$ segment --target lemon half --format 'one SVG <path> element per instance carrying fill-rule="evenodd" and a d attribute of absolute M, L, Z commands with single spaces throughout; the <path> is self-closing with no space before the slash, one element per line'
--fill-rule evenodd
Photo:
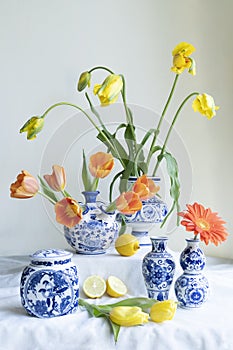
<path fill-rule="evenodd" d="M 120 297 L 126 294 L 127 292 L 127 288 L 123 281 L 122 281 L 118 278 L 114 276 L 109 276 L 106 282 L 107 287 L 106 291 L 109 296 L 114 297 Z"/>
<path fill-rule="evenodd" d="M 97 275 L 92 275 L 88 277 L 87 277 L 83 283 L 83 290 L 86 295 L 90 298 L 99 298 L 105 293 L 106 289 L 106 284 L 105 280 L 101 277 Z"/>

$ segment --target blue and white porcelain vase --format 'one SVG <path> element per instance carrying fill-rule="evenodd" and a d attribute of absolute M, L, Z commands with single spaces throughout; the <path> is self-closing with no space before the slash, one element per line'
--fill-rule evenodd
<path fill-rule="evenodd" d="M 94 191 L 92 192 L 82 192 L 85 198 L 85 209 L 83 212 L 83 217 L 81 221 L 77 225 L 72 228 L 64 227 L 65 238 L 71 247 L 75 249 L 77 253 L 82 254 L 86 254 L 93 255 L 106 253 L 107 249 L 110 247 L 118 233 L 119 226 L 116 220 L 116 213 L 114 212 L 109 213 L 104 210 L 105 206 L 104 203 L 96 200 L 99 191 Z"/>
<path fill-rule="evenodd" d="M 156 195 L 146 200 L 142 200 L 142 209 L 134 214 L 132 215 L 125 215 L 125 219 L 127 226 L 131 227 L 133 235 L 137 237 L 141 246 L 146 246 L 151 244 L 148 232 L 152 226 L 152 225 L 161 223 L 167 215 L 168 211 L 167 205 Z M 130 187 L 137 181 L 137 177 L 130 176 L 128 182 Z M 154 184 L 160 184 L 160 177 L 148 177 L 156 183 Z"/>
<path fill-rule="evenodd" d="M 22 305 L 29 314 L 41 318 L 49 318 L 66 315 L 76 312 L 78 307 L 79 291 L 79 281 L 77 267 L 71 262 L 72 253 L 63 250 L 51 249 L 46 250 L 40 250 L 31 255 L 31 262 L 22 272 L 20 284 L 20 292 Z"/>
<path fill-rule="evenodd" d="M 204 254 L 202 250 L 199 246 L 199 240 L 195 239 L 186 239 L 187 243 L 186 247 L 181 254 L 180 259 L 180 264 L 184 272 L 175 282 L 175 293 L 180 307 L 187 308 L 196 308 L 201 306 L 208 299 L 209 291 L 209 284 L 207 279 L 202 273 L 206 263 L 206 259 Z"/>
<path fill-rule="evenodd" d="M 159 237 L 151 236 L 152 250 L 151 252 L 147 253 L 143 259 L 142 266 L 142 273 L 144 278 L 145 284 L 149 298 L 153 298 L 160 301 L 168 299 L 170 290 L 174 275 L 175 271 L 175 264 L 173 256 L 167 250 L 167 245 L 168 237 Z"/>

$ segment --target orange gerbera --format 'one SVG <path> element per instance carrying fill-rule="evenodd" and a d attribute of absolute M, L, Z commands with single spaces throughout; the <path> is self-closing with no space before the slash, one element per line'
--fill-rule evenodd
<path fill-rule="evenodd" d="M 148 179 L 148 178 L 145 174 L 141 176 L 137 179 L 137 180 L 133 186 L 132 191 L 133 191 L 138 194 L 141 200 L 145 200 L 154 196 L 159 191 L 160 187 L 156 185 L 152 179 Z"/>
<path fill-rule="evenodd" d="M 55 204 L 56 219 L 58 223 L 62 224 L 70 228 L 74 226 L 79 223 L 82 218 L 82 210 L 78 203 L 73 199 L 68 197 L 66 197 L 61 200 Z"/>
<path fill-rule="evenodd" d="M 116 207 L 120 212 L 124 214 L 129 215 L 133 214 L 138 211 L 141 210 L 142 206 L 142 203 L 138 194 L 132 191 L 128 191 L 130 192 L 123 192 L 116 200 Z"/>
<path fill-rule="evenodd" d="M 187 205 L 187 210 L 183 212 L 178 213 L 179 216 L 183 217 L 181 224 L 186 227 L 186 231 L 193 231 L 195 236 L 200 234 L 200 239 L 207 244 L 210 242 L 214 243 L 216 246 L 220 243 L 226 240 L 228 234 L 224 226 L 225 222 L 218 215 L 218 213 L 212 212 L 210 208 L 205 209 L 202 205 L 195 202 L 193 205 Z"/>

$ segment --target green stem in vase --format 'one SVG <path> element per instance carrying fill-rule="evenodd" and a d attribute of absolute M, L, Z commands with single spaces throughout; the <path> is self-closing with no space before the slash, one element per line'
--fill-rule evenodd
<path fill-rule="evenodd" d="M 147 164 L 149 164 L 152 156 L 154 152 L 153 153 L 154 145 L 155 145 L 158 134 L 159 134 L 161 125 L 166 113 L 166 112 L 171 100 L 174 93 L 175 88 L 179 77 L 179 74 L 176 74 L 171 90 L 166 103 L 163 110 L 157 126 L 154 136 L 152 140 L 150 148 L 147 159 Z"/>
<path fill-rule="evenodd" d="M 183 100 L 183 101 L 179 107 L 176 113 L 170 126 L 166 137 L 162 148 L 158 157 L 157 158 L 157 162 L 154 169 L 153 174 L 154 177 L 156 173 L 160 163 L 163 157 L 164 152 L 166 148 L 167 143 L 172 130 L 180 112 L 184 106 L 185 104 L 192 96 L 200 94 L 198 92 L 194 92 L 190 94 Z"/>

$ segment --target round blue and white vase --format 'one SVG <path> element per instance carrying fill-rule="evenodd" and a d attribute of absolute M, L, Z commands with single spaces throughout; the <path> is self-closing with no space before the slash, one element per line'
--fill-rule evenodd
<path fill-rule="evenodd" d="M 65 238 L 70 246 L 75 249 L 76 253 L 83 254 L 93 255 L 106 253 L 107 249 L 110 247 L 117 235 L 119 230 L 119 225 L 116 219 L 116 212 L 107 212 L 103 209 L 107 206 L 103 202 L 95 200 L 100 192 L 98 191 L 88 192 L 84 191 L 86 192 L 82 192 L 85 198 L 85 202 L 82 220 L 78 224 L 71 228 L 65 226 L 64 229 Z"/>
<path fill-rule="evenodd" d="M 187 243 L 186 247 L 181 254 L 180 259 L 180 264 L 184 272 L 175 282 L 175 293 L 180 307 L 189 309 L 192 308 L 197 308 L 203 305 L 207 301 L 209 294 L 209 284 L 207 279 L 202 273 L 206 263 L 206 259 L 204 254 L 202 250 L 199 246 L 199 239 L 186 239 Z"/>
<path fill-rule="evenodd" d="M 167 251 L 167 245 L 168 237 L 159 237 L 151 236 L 152 250 L 148 253 L 147 253 L 143 259 L 142 266 L 142 272 L 144 279 L 149 299 L 150 298 L 156 299 L 160 301 L 167 300 L 169 296 L 169 292 L 173 281 L 175 270 L 175 262 L 172 254 Z"/>
<path fill-rule="evenodd" d="M 73 254 L 64 250 L 52 249 L 40 250 L 31 255 L 31 260 L 29 265 L 25 267 L 21 275 L 20 290 L 21 301 L 22 305 L 29 314 L 41 318 L 49 318 L 66 315 L 76 312 L 78 307 L 79 291 L 79 280 L 77 268 L 71 260 Z"/>
<path fill-rule="evenodd" d="M 142 209 L 134 214 L 132 215 L 125 215 L 125 221 L 127 226 L 131 227 L 132 231 L 131 233 L 139 239 L 140 246 L 150 246 L 151 243 L 148 231 L 151 229 L 152 225 L 161 223 L 167 215 L 168 211 L 167 205 L 156 195 L 146 200 L 142 200 Z M 128 180 L 129 188 L 137 181 L 137 177 L 131 176 Z M 160 182 L 160 177 L 148 177 L 153 180 L 157 186 Z"/>

